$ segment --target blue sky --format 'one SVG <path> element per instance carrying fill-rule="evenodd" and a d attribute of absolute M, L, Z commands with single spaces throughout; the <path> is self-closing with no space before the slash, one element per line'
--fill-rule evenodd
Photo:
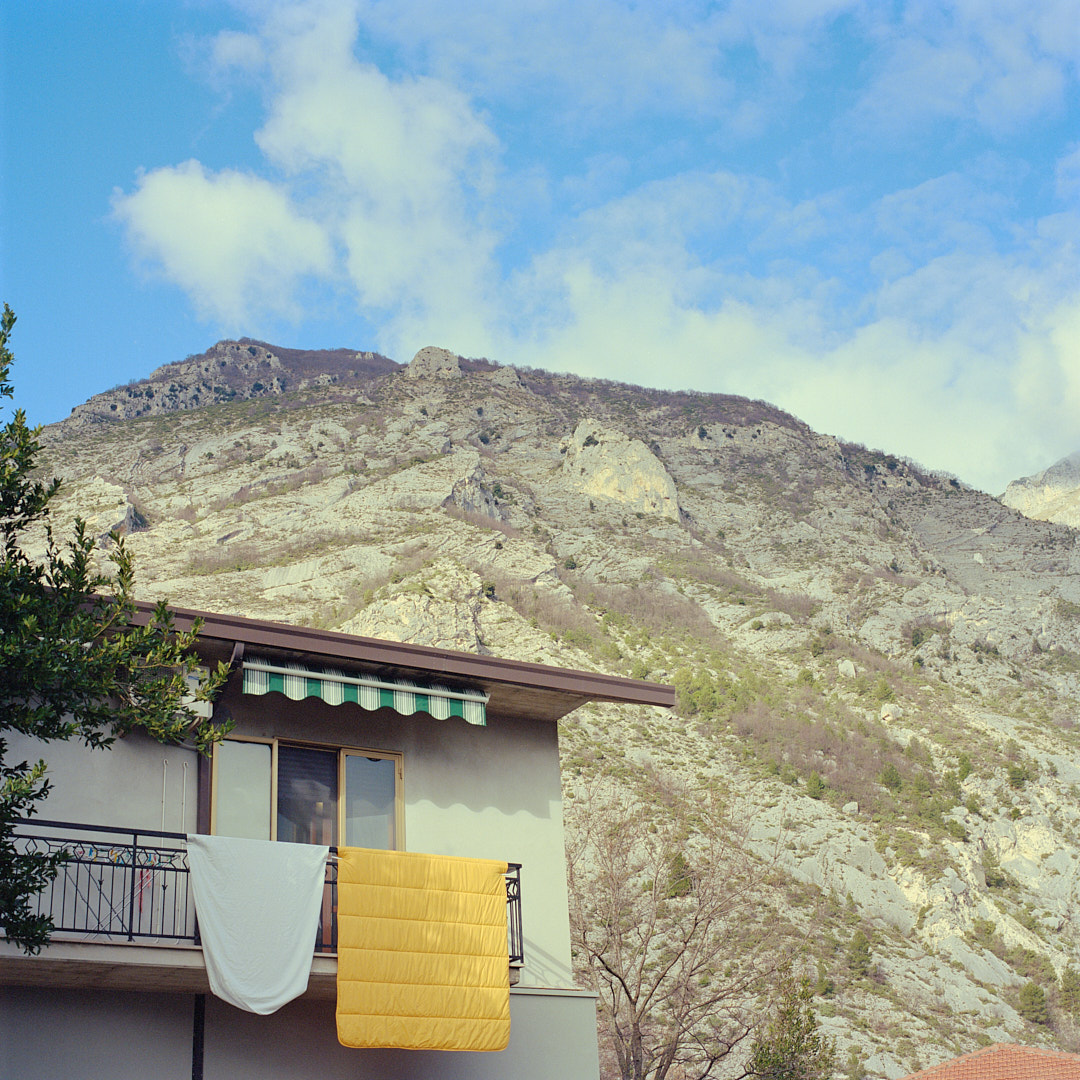
<path fill-rule="evenodd" d="M 473 356 L 649 385 L 743 394 L 773 401 L 823 431 L 912 457 L 992 492 L 1080 447 L 1080 22 L 1074 0 L 756 0 L 645 4 L 603 0 L 448 3 L 444 0 L 324 0 L 314 3 L 6 0 L 0 49 L 0 296 L 15 308 L 16 397 L 34 422 L 56 421 L 93 394 L 234 335 L 291 346 L 375 348 L 403 362 L 428 343 Z"/>

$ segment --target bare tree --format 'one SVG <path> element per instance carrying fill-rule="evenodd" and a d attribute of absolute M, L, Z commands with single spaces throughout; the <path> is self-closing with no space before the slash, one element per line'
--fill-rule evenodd
<path fill-rule="evenodd" d="M 659 791 L 651 802 L 610 788 L 571 801 L 568 813 L 568 857 L 573 947 L 578 973 L 599 996 L 599 1026 L 622 1080 L 697 1080 L 716 1075 L 716 1068 L 752 1031 L 757 993 L 777 962 L 767 948 L 774 935 L 776 921 L 766 901 L 764 884 L 773 866 L 753 855 L 746 844 L 746 824 L 711 794 L 678 790 Z"/>

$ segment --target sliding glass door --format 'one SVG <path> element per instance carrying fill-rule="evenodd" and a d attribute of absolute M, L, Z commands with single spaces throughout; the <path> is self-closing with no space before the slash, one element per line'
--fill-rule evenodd
<path fill-rule="evenodd" d="M 269 740 L 227 739 L 215 748 L 212 828 L 216 834 L 291 842 L 395 849 L 402 845 L 401 794 L 402 764 L 400 756 L 373 751 L 314 747 Z"/>

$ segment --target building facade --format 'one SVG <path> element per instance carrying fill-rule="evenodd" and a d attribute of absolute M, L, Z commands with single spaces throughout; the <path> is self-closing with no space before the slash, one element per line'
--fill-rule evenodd
<path fill-rule="evenodd" d="M 214 718 L 235 724 L 211 759 L 132 734 L 105 751 L 89 751 L 74 742 L 42 746 L 14 736 L 9 749 L 15 759 L 46 757 L 54 787 L 40 815 L 18 830 L 25 845 L 64 847 L 72 857 L 40 902 L 59 928 L 50 946 L 34 958 L 0 942 L 0 1077 L 24 1080 L 166 1077 L 224 1080 L 250 1078 L 543 1077 L 594 1080 L 598 1073 L 594 998 L 576 987 L 572 976 L 564 857 L 557 719 L 589 700 L 672 706 L 673 690 L 631 680 L 218 615 L 177 611 L 181 629 L 202 614 L 199 653 L 209 663 L 228 660 L 232 675 L 213 705 Z M 511 1031 L 508 1049 L 494 1053 L 346 1048 L 337 1043 L 334 1019 L 336 988 L 336 895 L 330 866 L 307 993 L 267 1017 L 245 1012 L 210 996 L 190 891 L 184 838 L 190 832 L 506 860 Z"/>

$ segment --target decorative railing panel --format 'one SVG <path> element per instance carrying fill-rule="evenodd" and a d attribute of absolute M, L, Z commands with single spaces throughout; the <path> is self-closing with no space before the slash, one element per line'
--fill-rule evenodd
<path fill-rule="evenodd" d="M 56 879 L 37 895 L 33 913 L 50 916 L 54 925 L 54 939 L 77 937 L 81 940 L 182 942 L 199 943 L 197 920 L 190 890 L 185 834 L 155 830 L 137 830 L 36 819 L 23 820 L 13 836 L 20 851 L 64 854 Z M 327 863 L 326 882 L 314 952 L 321 953 L 337 951 L 337 863 L 333 858 Z M 506 877 L 509 964 L 523 965 L 523 945 L 519 864 L 511 863 Z"/>
<path fill-rule="evenodd" d="M 524 965 L 524 946 L 521 911 L 521 885 L 520 878 L 521 864 L 509 863 L 506 878 L 507 897 L 508 947 L 510 966 L 519 967 Z"/>
<path fill-rule="evenodd" d="M 185 834 L 37 820 L 24 821 L 14 836 L 18 849 L 28 852 L 62 853 L 66 856 L 54 881 L 37 895 L 35 913 L 52 918 L 56 935 L 99 936 L 130 941 L 150 939 L 197 942 L 197 932 L 194 909 L 189 888 Z"/>

